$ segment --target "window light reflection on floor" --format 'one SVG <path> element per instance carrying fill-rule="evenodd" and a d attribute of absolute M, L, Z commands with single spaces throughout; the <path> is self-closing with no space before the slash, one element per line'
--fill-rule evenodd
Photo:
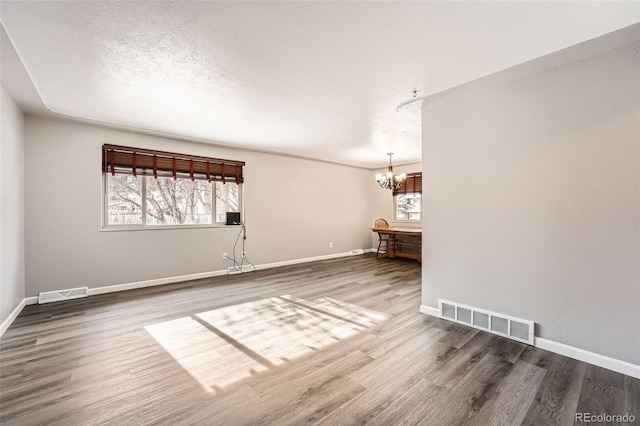
<path fill-rule="evenodd" d="M 217 309 L 145 327 L 164 349 L 209 393 L 214 393 L 234 383 L 327 347 L 388 319 L 388 315 L 326 297 L 310 300 L 301 299 L 294 296 L 285 295 Z"/>

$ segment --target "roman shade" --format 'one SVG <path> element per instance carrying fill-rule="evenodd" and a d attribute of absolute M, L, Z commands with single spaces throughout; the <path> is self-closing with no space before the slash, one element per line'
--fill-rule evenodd
<path fill-rule="evenodd" d="M 185 178 L 213 181 L 240 183 L 244 183 L 243 168 L 246 162 L 182 154 L 138 148 L 105 144 L 102 148 L 102 171 L 113 175 L 118 174 L 148 175 L 178 178 Z"/>

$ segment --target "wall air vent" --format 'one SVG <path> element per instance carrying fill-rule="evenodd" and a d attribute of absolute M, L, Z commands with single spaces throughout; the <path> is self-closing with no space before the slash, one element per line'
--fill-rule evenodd
<path fill-rule="evenodd" d="M 41 304 L 53 302 L 73 299 L 87 297 L 88 295 L 88 286 L 79 288 L 60 290 L 49 292 L 45 292 L 39 293 L 38 303 Z"/>
<path fill-rule="evenodd" d="M 252 265 L 242 265 L 242 267 L 236 266 L 232 267 L 228 267 L 228 271 L 229 275 L 239 274 L 249 272 L 255 271 L 255 267 Z"/>
<path fill-rule="evenodd" d="M 439 299 L 440 314 L 440 318 L 452 321 L 479 329 L 531 345 L 534 345 L 534 322 L 476 308 L 445 300 Z"/>
<path fill-rule="evenodd" d="M 350 251 L 350 254 L 351 256 L 364 254 L 364 250 L 362 249 L 354 249 Z"/>

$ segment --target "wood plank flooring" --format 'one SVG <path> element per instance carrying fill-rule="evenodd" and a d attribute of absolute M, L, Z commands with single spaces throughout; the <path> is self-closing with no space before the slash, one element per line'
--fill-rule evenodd
<path fill-rule="evenodd" d="M 234 425 L 415 425 L 573 425 L 576 412 L 634 415 L 640 425 L 640 380 L 554 354 L 487 333 L 420 314 L 420 265 L 415 261 L 376 259 L 374 255 L 364 255 L 103 295 L 61 303 L 27 306 L 0 340 L 0 423 L 8 425 L 97 425 L 101 424 Z"/>

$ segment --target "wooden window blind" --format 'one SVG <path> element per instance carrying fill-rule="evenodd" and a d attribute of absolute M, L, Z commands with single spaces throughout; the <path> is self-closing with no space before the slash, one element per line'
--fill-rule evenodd
<path fill-rule="evenodd" d="M 405 181 L 403 185 L 399 188 L 393 190 L 393 195 L 403 194 L 410 193 L 422 193 L 422 172 L 417 172 L 415 173 L 408 173 Z"/>
<path fill-rule="evenodd" d="M 140 174 L 166 177 L 195 179 L 202 180 L 239 183 L 244 183 L 243 168 L 246 162 L 189 155 L 153 150 L 105 144 L 102 148 L 102 169 L 103 173 L 120 174 Z"/>

